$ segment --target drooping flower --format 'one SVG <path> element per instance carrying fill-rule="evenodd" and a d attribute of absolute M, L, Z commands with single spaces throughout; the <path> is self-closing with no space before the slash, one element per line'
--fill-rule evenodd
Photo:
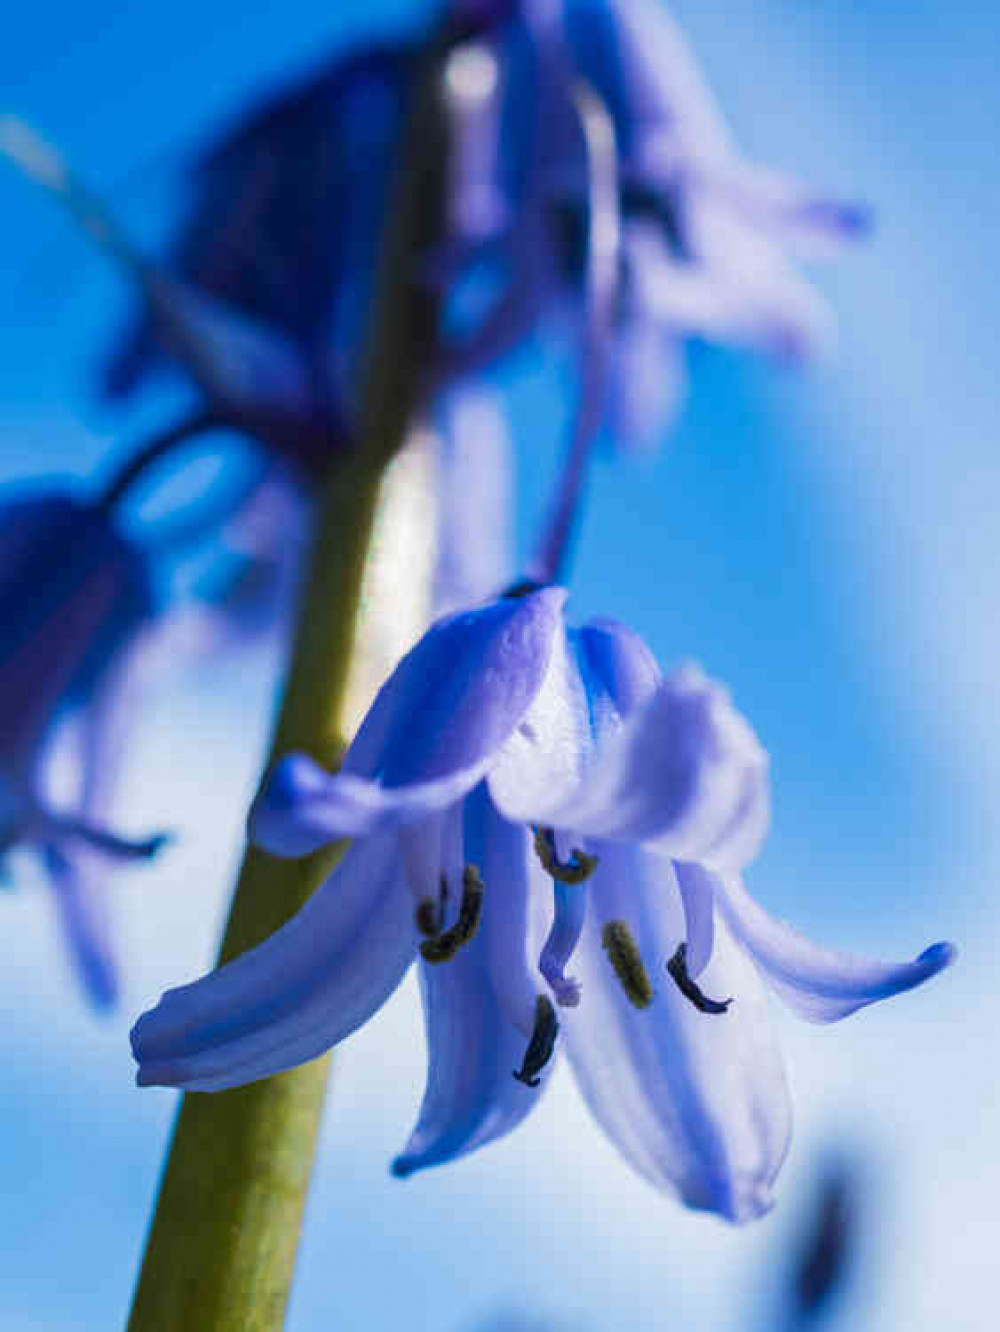
<path fill-rule="evenodd" d="M 146 860 L 156 852 L 163 838 L 129 839 L 107 825 L 120 758 L 121 729 L 129 695 L 128 658 L 131 648 L 151 620 L 154 602 L 144 555 L 118 531 L 107 510 L 55 493 L 0 504 L 0 845 L 5 853 L 21 845 L 38 852 L 47 868 L 67 944 L 87 993 L 97 1006 L 108 1006 L 116 995 L 116 973 L 108 924 L 107 880 L 114 865 Z M 68 718 L 75 726 L 75 793 L 58 803 L 46 793 L 58 725 Z"/>
<path fill-rule="evenodd" d="M 165 266 L 189 289 L 262 328 L 292 351 L 319 396 L 342 402 L 346 336 L 354 346 L 359 338 L 358 319 L 365 299 L 406 98 L 415 63 L 414 45 L 385 45 L 352 52 L 327 64 L 315 75 L 289 87 L 252 112 L 203 154 L 192 173 L 189 205 Z M 145 309 L 108 364 L 106 387 L 115 396 L 131 392 L 163 355 L 163 329 L 156 310 Z"/>
<path fill-rule="evenodd" d="M 804 360 L 823 350 L 833 338 L 833 318 L 825 301 L 799 274 L 787 257 L 828 258 L 868 233 L 871 219 L 866 208 L 819 195 L 776 172 L 744 161 L 679 26 L 660 0 L 572 0 L 566 5 L 522 4 L 519 52 L 531 75 L 508 80 L 533 111 L 521 110 L 507 155 L 535 163 L 522 173 L 526 186 L 515 211 L 510 247 L 514 272 L 505 307 L 507 340 L 554 311 L 579 324 L 580 254 L 586 171 L 579 140 L 565 111 L 567 85 L 582 78 L 602 100 L 614 124 L 619 156 L 623 230 L 621 287 L 615 335 L 609 350 L 608 426 L 611 437 L 624 448 L 645 448 L 662 437 L 683 397 L 686 345 L 694 339 L 754 349 L 786 359 Z M 534 87 L 533 102 L 522 90 Z"/>
<path fill-rule="evenodd" d="M 401 1175 L 461 1156 L 511 1130 L 532 1110 L 561 1042 L 597 1121 L 638 1170 L 691 1205 L 743 1221 L 765 1210 L 789 1140 L 789 1110 L 781 1061 L 769 1027 L 758 964 L 805 1016 L 824 1021 L 922 982 L 949 962 L 951 949 L 941 944 L 907 965 L 871 964 L 818 949 L 772 921 L 749 899 L 735 875 L 756 851 L 768 824 L 767 757 L 723 690 L 690 667 L 663 678 L 642 641 L 616 623 L 599 621 L 567 631 L 562 589 L 545 587 L 440 620 L 405 658 L 380 692 L 336 775 L 299 755 L 278 764 L 251 813 L 251 835 L 275 854 L 297 856 L 344 836 L 356 838 L 334 873 L 296 917 L 264 944 L 199 981 L 169 992 L 132 1030 L 139 1082 L 212 1091 L 252 1081 L 316 1056 L 368 1020 L 419 958 L 429 1047 L 429 1079 L 418 1123 L 394 1170 Z"/>

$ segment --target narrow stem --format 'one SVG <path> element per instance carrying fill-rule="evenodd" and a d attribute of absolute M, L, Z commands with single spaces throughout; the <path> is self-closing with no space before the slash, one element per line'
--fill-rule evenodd
<path fill-rule="evenodd" d="M 581 80 L 573 85 L 572 95 L 585 143 L 587 175 L 587 206 L 588 224 L 583 323 L 580 356 L 580 389 L 566 459 L 531 576 L 541 583 L 564 581 L 571 557 L 592 446 L 600 426 L 606 389 L 606 362 L 618 290 L 620 243 L 620 218 L 617 155 L 614 126 L 602 100 Z"/>
<path fill-rule="evenodd" d="M 217 428 L 224 423 L 219 415 L 210 409 L 200 408 L 182 418 L 172 426 L 144 442 L 131 452 L 123 464 L 113 475 L 96 501 L 101 506 L 109 509 L 116 506 L 137 481 L 143 478 L 146 472 L 175 450 L 201 435 Z"/>
<path fill-rule="evenodd" d="M 129 1332 L 175 1332 L 180 1328 L 233 1332 L 273 1332 L 282 1327 L 328 1074 L 329 1055 L 247 1087 L 215 1094 L 189 1093 L 182 1100 L 131 1313 Z M 422 402 L 425 383 L 423 365 L 433 347 L 438 315 L 437 295 L 414 279 L 414 257 L 436 226 L 440 195 L 430 186 L 442 177 L 435 112 L 436 44 L 416 94 L 385 234 L 360 414 L 362 448 L 329 478 L 320 501 L 318 529 L 270 759 L 297 747 L 328 761 L 342 746 L 349 674 L 357 643 L 361 586 L 369 555 L 383 469 L 402 443 Z M 301 861 L 278 861 L 250 847 L 243 863 L 220 955 L 223 963 L 262 941 L 297 911 L 337 860 L 337 852 L 325 852 Z"/>

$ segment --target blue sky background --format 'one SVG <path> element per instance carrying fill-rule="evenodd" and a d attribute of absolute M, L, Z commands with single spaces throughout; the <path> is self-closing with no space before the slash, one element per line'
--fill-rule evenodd
<path fill-rule="evenodd" d="M 1000 739 L 998 709 L 996 371 L 1000 302 L 995 276 L 1000 90 L 994 74 L 1000 15 L 984 4 L 684 0 L 676 6 L 748 154 L 875 205 L 880 225 L 874 244 L 816 275 L 838 310 L 842 345 L 830 363 L 802 375 L 717 351 L 697 356 L 691 400 L 667 449 L 648 465 L 597 468 L 575 581 L 575 613 L 613 614 L 639 628 L 665 662 L 693 656 L 728 682 L 774 756 L 775 830 L 750 884 L 766 904 L 827 943 L 903 957 L 944 936 L 960 942 L 960 966 L 928 988 L 828 1029 L 804 1027 L 778 1013 L 796 1105 L 798 1134 L 775 1213 L 745 1232 L 682 1211 L 631 1176 L 589 1121 L 567 1075 L 560 1075 L 537 1116 L 511 1139 L 454 1167 L 399 1184 L 386 1169 L 410 1127 L 422 1089 L 423 1053 L 415 985 L 409 984 L 338 1057 L 289 1325 L 293 1332 L 331 1327 L 462 1332 L 498 1308 L 522 1307 L 581 1328 L 773 1329 L 774 1285 L 819 1155 L 834 1138 L 856 1145 L 872 1183 L 862 1260 L 842 1306 L 843 1327 L 913 1332 L 989 1326 L 995 1290 L 994 1201 L 1000 1181 L 1000 1077 L 996 1069 Z M 137 741 L 127 809 L 136 827 L 169 823 L 184 837 L 159 869 L 114 885 L 129 964 L 122 1013 L 99 1024 L 78 1003 L 60 962 L 43 891 L 33 884 L 0 900 L 0 1179 L 0 1325 L 13 1332 L 111 1328 L 123 1320 L 173 1104 L 170 1092 L 134 1090 L 126 1037 L 129 1021 L 169 983 L 195 975 L 211 959 L 266 727 L 274 660 L 260 652 L 229 678 L 201 679 L 158 698 Z M 142 227 L 167 201 L 178 156 L 252 95 L 318 60 L 331 44 L 413 20 L 410 0 L 297 4 L 54 2 L 18 10 L 0 51 L 2 103 L 40 125 Z M 141 434 L 151 410 L 114 416 L 94 406 L 86 380 L 123 293 L 48 201 L 7 171 L 0 175 L 0 460 L 4 479 L 93 469 L 108 448 Z M 525 362 L 514 399 L 526 514 L 538 508 L 561 439 L 556 374 Z"/>

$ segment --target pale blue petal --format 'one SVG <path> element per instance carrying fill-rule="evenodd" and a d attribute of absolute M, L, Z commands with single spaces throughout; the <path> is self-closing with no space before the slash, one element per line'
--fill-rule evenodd
<path fill-rule="evenodd" d="M 737 1223 L 755 1218 L 770 1208 L 772 1187 L 786 1153 L 791 1127 L 789 1100 L 779 1051 L 771 1030 L 766 997 L 755 967 L 717 920 L 712 959 L 699 981 L 707 996 L 734 1001 L 725 1014 L 700 1013 L 680 992 L 664 968 L 686 933 L 678 887 L 669 861 L 636 848 L 605 844 L 591 887 L 591 907 L 574 963 L 583 990 L 579 1008 L 562 1011 L 564 1047 L 582 1092 L 597 1121 L 630 1163 L 654 1184 L 675 1194 L 690 1207 L 714 1212 Z M 651 1005 L 640 1011 L 629 1002 L 601 946 L 602 925 L 614 919 L 628 923 L 656 992 Z"/>
<path fill-rule="evenodd" d="M 892 964 L 818 946 L 768 914 L 748 893 L 739 876 L 716 876 L 716 901 L 737 939 L 753 957 L 780 998 L 800 1016 L 811 1022 L 824 1023 L 838 1020 L 871 1003 L 915 987 L 950 965 L 957 955 L 953 944 L 945 942 L 934 943 L 911 962 Z"/>
<path fill-rule="evenodd" d="M 390 789 L 343 772 L 331 774 L 306 755 L 297 754 L 280 761 L 270 772 L 264 787 L 251 809 L 248 825 L 250 840 L 272 854 L 287 857 L 300 857 L 342 838 L 367 836 L 380 827 L 410 822 L 437 814 L 460 799 L 479 778 L 488 761 L 436 781 Z"/>
<path fill-rule="evenodd" d="M 511 772 L 510 744 L 489 780 L 498 804 L 511 817 L 579 832 L 584 836 L 643 842 L 676 859 L 706 861 L 721 867 L 741 867 L 756 853 L 768 824 L 767 757 L 749 726 L 731 705 L 727 693 L 692 666 L 674 673 L 621 724 L 594 727 L 601 738 L 596 753 L 586 737 L 562 724 L 576 764 L 557 782 L 549 764 L 549 782 L 531 781 L 525 756 Z M 550 732 L 558 731 L 561 716 L 550 718 Z M 527 748 L 518 734 L 517 745 Z"/>
<path fill-rule="evenodd" d="M 714 940 L 715 909 L 713 876 L 702 866 L 695 863 L 678 861 L 673 864 L 680 892 L 685 920 L 687 950 L 686 954 L 687 972 L 693 978 L 698 977 L 707 965 L 712 955 Z"/>
<path fill-rule="evenodd" d="M 639 636 L 612 620 L 594 620 L 580 630 L 555 636 L 545 681 L 522 723 L 503 748 L 488 777 L 491 793 L 500 810 L 513 821 L 542 824 L 554 822 L 545 816 L 548 810 L 572 807 L 599 755 L 598 744 L 621 729 L 623 715 L 639 709 L 651 697 L 662 677 L 654 658 Z"/>
<path fill-rule="evenodd" d="M 649 701 L 663 680 L 662 672 L 656 659 L 644 641 L 628 627 L 609 618 L 594 618 L 572 635 L 577 651 L 577 657 L 587 690 L 598 740 L 606 738 L 605 731 L 616 729 L 622 720 Z"/>
<path fill-rule="evenodd" d="M 403 659 L 380 692 L 345 757 L 342 771 L 381 781 L 387 788 L 432 780 L 474 765 L 495 751 L 522 720 L 543 683 L 567 592 L 554 586 L 517 598 L 501 598 L 483 607 L 447 617 L 435 624 Z"/>
<path fill-rule="evenodd" d="M 261 945 L 196 982 L 167 992 L 156 1008 L 142 1015 L 131 1032 L 134 1055 L 139 1063 L 138 1082 L 213 1091 L 247 1083 L 294 1066 L 319 1055 L 367 1021 L 397 987 L 416 953 L 412 897 L 401 875 L 395 837 L 387 834 L 353 844 L 336 870 L 291 921 Z"/>
<path fill-rule="evenodd" d="M 485 890 L 483 916 L 478 935 L 450 961 L 437 965 L 420 964 L 429 1056 L 428 1081 L 417 1124 L 402 1154 L 394 1162 L 393 1171 L 398 1177 L 463 1156 L 510 1132 L 537 1106 L 549 1069 L 542 1071 L 543 1086 L 531 1089 L 512 1076 L 520 1068 L 530 1035 L 535 995 L 542 987 L 527 965 L 526 944 L 530 846 L 525 831 L 501 820 L 480 789 L 470 799 L 466 822 L 467 856 L 482 869 Z"/>
<path fill-rule="evenodd" d="M 490 792 L 502 813 L 516 822 L 578 828 L 570 816 L 593 777 L 594 766 L 602 762 L 603 746 L 621 731 L 623 719 L 647 703 L 663 678 L 655 659 L 638 635 L 611 619 L 597 619 L 555 640 L 545 680 L 522 724 L 506 744 L 489 774 Z"/>
<path fill-rule="evenodd" d="M 727 162 L 713 164 L 698 174 L 697 185 L 723 200 L 750 221 L 759 226 L 799 256 L 810 259 L 834 257 L 846 246 L 868 237 L 873 229 L 873 211 L 866 205 L 832 198 L 805 187 L 798 181 L 770 168 L 733 158 Z"/>
<path fill-rule="evenodd" d="M 562 630 L 554 636 L 546 674 L 537 694 L 518 727 L 502 746 L 488 774 L 490 793 L 501 812 L 511 821 L 525 823 L 545 823 L 544 811 L 553 806 L 561 808 L 580 787 L 594 748 L 587 694 L 576 656 L 566 632 Z"/>
<path fill-rule="evenodd" d="M 770 238 L 717 198 L 696 192 L 685 203 L 687 258 L 672 256 L 663 245 L 650 244 L 644 249 L 642 264 L 645 303 L 649 312 L 677 333 L 750 348 L 800 362 L 827 350 L 835 339 L 834 320 L 828 304 L 814 288 L 794 270 Z"/>
<path fill-rule="evenodd" d="M 250 834 L 255 841 L 278 854 L 298 855 L 341 836 L 360 836 L 383 824 L 410 821 L 444 809 L 472 789 L 495 760 L 496 752 L 523 721 L 545 679 L 554 640 L 560 639 L 561 609 L 567 595 L 562 588 L 548 588 L 520 598 L 502 600 L 440 620 L 403 659 L 377 697 L 337 773 L 331 775 L 303 756 L 293 756 L 277 766 L 251 811 Z"/>

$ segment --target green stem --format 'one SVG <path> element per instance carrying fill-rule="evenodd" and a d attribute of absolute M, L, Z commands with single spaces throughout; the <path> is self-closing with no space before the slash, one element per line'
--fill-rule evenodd
<path fill-rule="evenodd" d="M 179 1111 L 129 1321 L 129 1332 L 177 1332 L 177 1328 L 218 1332 L 275 1332 L 283 1323 L 329 1068 L 329 1055 L 288 1072 L 229 1092 L 185 1094 Z M 303 749 L 328 762 L 341 750 L 346 724 L 351 667 L 358 645 L 360 603 L 384 469 L 404 441 L 420 409 L 427 381 L 425 367 L 437 334 L 438 302 L 434 292 L 415 278 L 415 256 L 426 252 L 438 225 L 444 162 L 435 74 L 443 48 L 435 42 L 417 89 L 383 246 L 360 413 L 362 448 L 330 477 L 320 504 L 318 530 L 269 761 L 292 749 Z M 337 850 L 298 861 L 278 861 L 251 847 L 243 862 L 219 959 L 223 963 L 264 940 L 298 910 L 337 860 Z"/>

